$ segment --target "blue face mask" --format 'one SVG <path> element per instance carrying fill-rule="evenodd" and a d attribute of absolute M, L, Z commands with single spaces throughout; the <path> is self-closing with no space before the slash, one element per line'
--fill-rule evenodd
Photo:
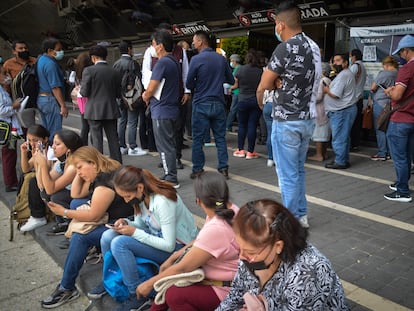
<path fill-rule="evenodd" d="M 283 41 L 279 33 L 277 31 L 275 26 L 275 37 L 276 37 L 278 41 L 283 42 Z"/>
<path fill-rule="evenodd" d="M 60 51 L 56 51 L 55 59 L 59 61 L 59 60 L 63 59 L 64 55 L 64 51 L 62 50 Z"/>
<path fill-rule="evenodd" d="M 349 66 L 351 66 L 353 64 L 352 59 L 350 56 L 348 62 L 349 60 Z"/>

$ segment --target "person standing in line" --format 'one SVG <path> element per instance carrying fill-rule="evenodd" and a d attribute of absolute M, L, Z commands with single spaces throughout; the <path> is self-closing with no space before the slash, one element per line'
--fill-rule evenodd
<path fill-rule="evenodd" d="M 371 93 L 373 93 L 373 107 L 374 127 L 376 131 L 376 135 L 378 150 L 376 154 L 371 156 L 371 160 L 378 161 L 385 161 L 389 158 L 389 154 L 390 154 L 386 137 L 386 133 L 382 131 L 377 129 L 377 119 L 383 109 L 387 103 L 389 103 L 390 99 L 385 93 L 385 89 L 389 87 L 394 86 L 398 71 L 398 62 L 391 56 L 387 56 L 382 60 L 383 69 L 385 70 L 380 71 L 371 86 Z"/>
<path fill-rule="evenodd" d="M 279 5 L 275 21 L 275 35 L 280 42 L 274 51 L 267 68 L 262 75 L 261 81 L 257 89 L 257 102 L 263 109 L 263 95 L 265 90 L 273 90 L 277 84 L 277 78 L 281 79 L 281 87 L 277 89 L 278 97 L 273 104 L 272 146 L 278 179 L 284 205 L 298 218 L 303 227 L 308 228 L 306 192 L 305 187 L 305 171 L 304 167 L 309 143 L 314 127 L 314 121 L 311 114 L 315 113 L 316 94 L 321 74 L 321 67 L 320 50 L 316 43 L 302 32 L 299 8 L 293 2 L 285 1 Z"/>
<path fill-rule="evenodd" d="M 121 154 L 127 154 L 130 156 L 140 156 L 148 154 L 140 147 L 138 147 L 136 138 L 137 134 L 138 120 L 139 114 L 142 109 L 134 108 L 133 110 L 122 102 L 123 98 L 119 98 L 121 102 L 120 109 L 121 116 L 119 121 L 118 132 Z M 141 81 L 141 70 L 139 65 L 136 61 L 132 59 L 133 53 L 132 43 L 128 41 L 121 41 L 119 45 L 119 50 L 122 56 L 114 63 L 113 68 L 117 70 L 120 77 L 124 77 L 125 73 L 132 77 L 138 77 Z M 128 84 L 126 89 L 121 91 L 121 93 L 133 89 L 135 83 L 135 79 L 129 81 L 124 81 Z M 125 140 L 125 133 L 128 125 L 128 140 L 129 148 L 127 148 Z M 120 88 L 124 87 L 121 82 Z M 130 73 L 131 69 L 133 73 Z"/>
<path fill-rule="evenodd" d="M 110 67 L 106 62 L 107 50 L 104 46 L 96 45 L 89 49 L 89 54 L 94 65 L 85 68 L 83 72 L 80 93 L 84 97 L 88 97 L 88 102 L 85 108 L 85 112 L 84 116 L 88 121 L 90 129 L 92 145 L 103 154 L 103 129 L 107 137 L 110 157 L 118 162 L 122 163 L 122 158 L 120 150 L 117 129 L 117 120 L 120 115 L 116 99 L 121 97 L 120 82 L 120 78 L 116 70 Z"/>
<path fill-rule="evenodd" d="M 64 57 L 64 53 L 62 45 L 59 40 L 52 38 L 46 38 L 42 44 L 43 53 L 39 58 L 37 62 L 37 73 L 39 85 L 39 92 L 37 100 L 37 106 L 40 112 L 43 124 L 50 134 L 50 141 L 52 141 L 55 133 L 62 129 L 62 117 L 68 117 L 68 111 L 64 97 L 64 77 L 63 72 L 58 63 Z"/>
<path fill-rule="evenodd" d="M 234 84 L 234 79 L 230 69 L 225 58 L 214 51 L 209 45 L 210 38 L 208 33 L 204 31 L 197 31 L 193 37 L 193 44 L 199 53 L 192 57 L 186 83 L 187 88 L 193 91 L 192 130 L 193 139 L 192 150 L 192 171 L 190 178 L 194 179 L 202 172 L 204 171 L 205 159 L 203 148 L 205 134 L 212 129 L 217 149 L 218 167 L 218 171 L 228 178 L 228 160 L 227 145 L 225 137 L 226 131 L 226 121 L 225 104 L 223 88 L 224 83 Z"/>
<path fill-rule="evenodd" d="M 352 127 L 351 132 L 351 151 L 358 151 L 359 149 L 362 125 L 362 117 L 364 90 L 367 75 L 365 67 L 362 61 L 362 52 L 358 49 L 353 49 L 349 55 L 349 66 L 351 71 L 355 77 L 356 102 L 357 110 L 357 114 Z"/>
<path fill-rule="evenodd" d="M 255 147 L 258 122 L 263 111 L 259 107 L 256 96 L 256 90 L 261 78 L 263 71 L 256 50 L 250 49 L 245 57 L 245 65 L 241 66 L 235 75 L 236 85 L 239 88 L 237 115 L 238 119 L 238 149 L 233 154 L 233 156 L 248 159 L 255 159 L 260 156 L 254 151 Z M 244 146 L 246 137 L 247 136 L 248 144 L 247 153 L 244 149 Z"/>
<path fill-rule="evenodd" d="M 324 97 L 325 109 L 328 113 L 329 122 L 332 132 L 332 145 L 335 155 L 335 159 L 331 162 L 325 164 L 325 167 L 331 169 L 346 169 L 350 167 L 349 157 L 350 145 L 350 137 L 351 129 L 357 113 L 357 107 L 355 103 L 355 97 L 356 93 L 355 86 L 355 77 L 348 67 L 348 59 L 347 54 L 336 54 L 334 57 L 334 64 L 337 75 L 330 85 L 324 86 Z"/>
<path fill-rule="evenodd" d="M 392 54 L 397 54 L 407 62 L 406 64 L 399 69 L 395 82 L 395 86 L 390 87 L 385 90 L 385 94 L 392 100 L 391 104 L 393 108 L 403 103 L 403 106 L 392 114 L 390 120 L 386 134 L 387 140 L 390 145 L 391 157 L 394 162 L 394 166 L 396 174 L 396 182 L 388 187 L 394 192 L 383 195 L 388 200 L 399 202 L 411 202 L 412 200 L 408 183 L 411 176 L 411 150 L 414 137 L 414 36 L 410 35 L 406 35 L 400 41 L 397 48 Z"/>
<path fill-rule="evenodd" d="M 179 113 L 179 95 L 180 71 L 179 64 L 176 59 L 172 56 L 173 40 L 171 34 L 165 30 L 158 30 L 153 36 L 152 44 L 158 56 L 158 60 L 153 69 L 150 81 L 146 90 L 142 96 L 143 100 L 150 106 L 154 135 L 156 145 L 164 171 L 164 175 L 161 179 L 172 183 L 176 189 L 180 187 L 177 176 L 176 155 L 176 124 Z"/>
<path fill-rule="evenodd" d="M 228 132 L 232 132 L 232 125 L 236 117 L 237 112 L 238 108 L 238 99 L 239 89 L 236 78 L 236 83 L 234 84 L 230 87 L 232 98 L 230 109 L 230 110 L 227 116 L 226 125 L 226 129 Z M 230 57 L 230 66 L 233 70 L 232 73 L 234 77 L 241 65 L 241 59 L 239 55 L 237 54 L 232 54 Z"/>

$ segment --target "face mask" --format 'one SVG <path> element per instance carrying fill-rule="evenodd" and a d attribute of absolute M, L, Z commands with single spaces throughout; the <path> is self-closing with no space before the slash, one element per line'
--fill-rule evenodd
<path fill-rule="evenodd" d="M 6 76 L 3 81 L 3 84 L 6 85 L 10 85 L 12 82 L 12 78 L 10 76 Z"/>
<path fill-rule="evenodd" d="M 264 270 L 269 269 L 272 264 L 273 264 L 274 260 L 272 262 L 267 265 L 265 264 L 264 260 L 256 262 L 249 262 L 248 260 L 244 260 L 244 258 L 242 261 L 246 266 L 249 270 L 253 272 L 257 270 Z"/>
<path fill-rule="evenodd" d="M 144 193 L 140 199 L 135 197 L 136 198 L 131 199 L 128 203 L 129 204 L 132 206 L 136 207 L 140 206 L 138 205 L 143 202 L 145 197 Z"/>
<path fill-rule="evenodd" d="M 150 46 L 150 51 L 151 57 L 155 57 L 156 59 L 158 57 L 157 53 L 154 47 L 152 46 Z"/>
<path fill-rule="evenodd" d="M 338 73 L 342 71 L 343 69 L 342 65 L 333 65 L 333 67 L 334 67 L 336 72 Z"/>
<path fill-rule="evenodd" d="M 18 52 L 18 57 L 22 59 L 27 60 L 30 58 L 30 52 L 28 51 L 20 51 L 22 52 Z"/>
<path fill-rule="evenodd" d="M 62 50 L 60 51 L 56 51 L 55 59 L 58 60 L 59 60 L 63 59 L 64 55 L 64 51 Z"/>
<path fill-rule="evenodd" d="M 0 57 L 0 64 L 3 63 L 3 59 L 4 58 Z"/>
<path fill-rule="evenodd" d="M 234 64 L 231 62 L 230 61 L 230 66 L 231 68 L 235 68 Z"/>
<path fill-rule="evenodd" d="M 349 66 L 351 66 L 353 64 L 352 59 L 350 56 L 348 62 L 349 62 Z"/>
<path fill-rule="evenodd" d="M 280 34 L 277 32 L 276 27 L 275 28 L 275 37 L 276 37 L 278 41 L 283 42 L 283 41 Z"/>

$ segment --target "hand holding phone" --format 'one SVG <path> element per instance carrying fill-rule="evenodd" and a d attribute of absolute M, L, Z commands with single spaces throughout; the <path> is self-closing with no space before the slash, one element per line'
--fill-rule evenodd
<path fill-rule="evenodd" d="M 108 224 L 105 224 L 106 227 L 112 229 L 114 229 L 114 225 L 112 224 L 106 223 Z"/>

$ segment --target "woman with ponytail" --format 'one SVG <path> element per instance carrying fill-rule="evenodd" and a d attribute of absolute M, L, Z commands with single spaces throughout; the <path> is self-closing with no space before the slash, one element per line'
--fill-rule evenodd
<path fill-rule="evenodd" d="M 201 267 L 206 278 L 199 283 L 184 287 L 171 286 L 165 293 L 165 304 L 153 304 L 150 310 L 214 310 L 226 296 L 230 290 L 231 282 L 237 270 L 239 249 L 232 227 L 233 218 L 239 209 L 229 201 L 229 189 L 225 178 L 222 174 L 215 172 L 204 172 L 195 179 L 194 186 L 196 198 L 196 202 L 206 214 L 206 222 L 195 240 L 182 249 L 173 253 L 161 267 L 159 274 L 138 286 L 136 292 L 138 296 L 146 296 L 151 292 L 156 281 L 174 275 L 193 271 Z"/>
<path fill-rule="evenodd" d="M 122 273 L 123 282 L 129 290 L 130 296 L 115 310 L 125 310 L 136 309 L 149 302 L 147 298 L 137 299 L 135 291 L 140 282 L 140 276 L 136 267 L 136 257 L 147 259 L 160 265 L 175 251 L 180 249 L 195 238 L 197 230 L 193 216 L 177 193 L 172 184 L 161 180 L 156 177 L 147 170 L 131 166 L 122 166 L 114 175 L 113 182 L 116 192 L 134 207 L 134 220 L 123 218 L 117 220 L 112 228 L 104 233 L 101 239 L 101 247 L 103 256 L 110 249 Z M 98 285 L 88 293 L 88 298 L 95 299 L 102 297 L 106 292 L 102 285 Z"/>

